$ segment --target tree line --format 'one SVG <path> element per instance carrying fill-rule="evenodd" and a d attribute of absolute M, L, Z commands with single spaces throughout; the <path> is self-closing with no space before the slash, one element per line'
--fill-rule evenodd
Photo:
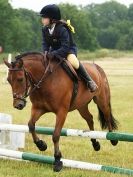
<path fill-rule="evenodd" d="M 95 50 L 99 48 L 103 48 L 125 50 L 133 50 L 133 3 L 128 7 L 115 1 L 109 1 L 101 4 L 94 4 L 88 5 L 84 7 L 67 4 L 59 4 L 61 10 L 62 18 L 66 20 L 70 19 L 72 24 L 75 28 L 76 33 L 73 36 L 75 40 L 77 45 L 79 49 Z M 9 0 L 0 0 L 0 46 L 3 46 L 5 52 L 10 52 L 14 51 L 15 52 L 20 51 L 18 52 L 33 51 L 41 51 L 41 30 L 42 26 L 40 17 L 37 15 L 38 13 L 31 10 L 25 9 L 19 8 L 21 9 L 14 9 L 8 1 Z"/>

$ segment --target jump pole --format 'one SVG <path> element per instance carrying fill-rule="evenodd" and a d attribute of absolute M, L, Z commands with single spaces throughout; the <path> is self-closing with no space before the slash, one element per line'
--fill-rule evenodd
<path fill-rule="evenodd" d="M 121 141 L 133 142 L 133 134 L 125 133 L 108 132 L 98 131 L 87 131 L 75 129 L 69 129 L 63 128 L 61 132 L 61 136 L 69 136 L 78 137 L 76 136 L 83 137 L 87 137 L 97 139 L 116 140 Z M 23 132 L 28 133 L 29 131 L 29 129 L 27 125 L 8 124 L 0 124 L 0 131 L 3 130 L 18 132 Z M 54 128 L 50 127 L 37 127 L 36 125 L 35 129 L 36 133 L 40 134 L 51 135 L 53 134 L 54 130 Z"/>
<path fill-rule="evenodd" d="M 104 171 L 115 173 L 130 175 L 133 175 L 133 171 L 132 169 L 128 169 L 116 167 L 103 165 L 96 164 L 84 162 L 71 160 L 65 159 L 61 159 L 62 163 L 63 161 L 63 166 L 66 167 L 81 169 L 87 170 Z M 0 148 L 0 156 L 7 157 L 13 159 L 19 159 L 37 162 L 45 163 L 49 164 L 53 164 L 54 162 L 54 158 L 49 156 L 45 156 L 31 153 L 16 151 L 11 150 L 3 149 Z"/>

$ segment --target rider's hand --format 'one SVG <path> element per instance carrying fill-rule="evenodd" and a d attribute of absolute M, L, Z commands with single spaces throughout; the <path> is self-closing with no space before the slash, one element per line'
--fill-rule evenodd
<path fill-rule="evenodd" d="M 46 55 L 49 59 L 53 59 L 54 58 L 54 54 L 50 53 L 52 52 L 47 52 L 47 55 Z"/>
<path fill-rule="evenodd" d="M 48 51 L 44 51 L 44 55 L 47 56 Z"/>

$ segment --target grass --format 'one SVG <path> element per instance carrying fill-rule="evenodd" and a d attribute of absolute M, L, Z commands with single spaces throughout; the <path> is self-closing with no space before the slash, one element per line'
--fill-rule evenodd
<path fill-rule="evenodd" d="M 101 59 L 104 60 L 104 58 L 108 58 L 106 57 L 111 58 L 109 57 L 115 58 L 130 57 L 132 57 L 133 55 L 133 51 L 124 51 L 114 50 L 104 49 L 100 49 L 93 52 L 88 51 L 90 50 L 79 50 L 78 57 L 79 59 L 84 60 L 96 60 L 96 61 L 100 59 L 101 61 Z"/>
<path fill-rule="evenodd" d="M 112 58 L 97 59 L 96 63 L 103 67 L 107 75 L 110 84 L 112 99 L 113 114 L 119 122 L 119 132 L 133 132 L 133 60 L 131 57 L 127 57 L 125 53 L 123 57 L 118 59 Z M 109 165 L 128 168 L 133 169 L 133 146 L 131 143 L 121 142 L 115 147 L 112 146 L 109 141 L 100 140 L 101 145 L 101 149 L 99 152 L 95 152 L 92 147 L 91 143 L 89 139 L 83 138 L 65 137 L 61 137 L 60 143 L 60 147 L 64 158 L 85 161 L 105 165 Z M 31 163 L 22 162 L 6 160 L 0 160 L 0 177 L 31 177 L 35 176 L 42 177 L 46 176 L 51 177 L 108 177 L 121 177 L 121 175 L 102 172 L 89 171 L 77 170 L 68 168 L 64 168 L 60 173 L 54 173 L 52 170 L 52 166 L 50 165 L 35 163 L 31 162 Z M 17 110 L 12 107 L 12 98 L 11 89 L 9 85 L 3 83 L 5 77 L 5 73 L 6 69 L 4 65 L 0 65 L 0 112 L 11 114 L 13 117 L 13 123 L 23 124 L 27 124 L 30 117 L 30 109 L 31 105 L 29 101 L 27 106 L 24 110 L 20 111 Z M 52 141 L 51 136 L 40 135 L 40 138 L 44 139 L 48 143 L 48 148 L 46 152 L 39 152 L 39 151 L 32 142 L 31 134 L 26 134 L 26 146 L 24 151 L 37 153 L 47 155 L 53 155 L 53 145 Z M 72 111 L 74 112 L 68 114 L 66 122 L 64 127 L 71 128 L 86 129 L 88 128 L 86 122 L 82 119 L 77 111 Z M 54 126 L 55 122 L 55 118 L 54 114 L 50 113 L 45 115 L 38 121 L 37 125 L 48 126 Z M 97 110 L 95 105 L 92 102 L 89 106 L 90 110 L 94 117 L 95 126 L 95 130 L 101 130 L 99 123 L 97 119 Z"/>

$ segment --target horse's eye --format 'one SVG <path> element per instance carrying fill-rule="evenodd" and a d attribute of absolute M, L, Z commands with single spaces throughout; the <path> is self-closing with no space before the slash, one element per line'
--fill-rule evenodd
<path fill-rule="evenodd" d="M 22 82 L 23 80 L 23 78 L 18 78 L 17 80 L 18 82 Z"/>

